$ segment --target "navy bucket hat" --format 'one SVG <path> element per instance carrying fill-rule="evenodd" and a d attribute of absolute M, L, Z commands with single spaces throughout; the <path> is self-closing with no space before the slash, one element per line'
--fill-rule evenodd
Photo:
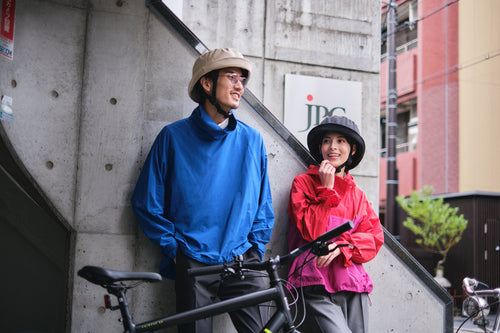
<path fill-rule="evenodd" d="M 331 132 L 339 133 L 344 135 L 350 143 L 356 145 L 356 153 L 350 157 L 351 161 L 346 164 L 346 171 L 355 168 L 361 161 L 365 152 L 365 143 L 356 124 L 351 120 L 344 116 L 332 116 L 330 117 L 326 117 L 319 125 L 315 127 L 308 133 L 307 140 L 308 147 L 311 154 L 318 163 L 321 163 L 323 159 L 320 149 L 321 142 L 325 134 Z"/>

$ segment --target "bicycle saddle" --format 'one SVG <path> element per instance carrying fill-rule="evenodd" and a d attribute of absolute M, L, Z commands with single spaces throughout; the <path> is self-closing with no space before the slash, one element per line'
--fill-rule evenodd
<path fill-rule="evenodd" d="M 157 273 L 149 272 L 129 272 L 113 270 L 95 266 L 85 266 L 78 271 L 78 275 L 95 284 L 102 285 L 108 285 L 120 281 L 139 280 L 149 282 L 154 282 L 162 280 L 161 275 Z"/>

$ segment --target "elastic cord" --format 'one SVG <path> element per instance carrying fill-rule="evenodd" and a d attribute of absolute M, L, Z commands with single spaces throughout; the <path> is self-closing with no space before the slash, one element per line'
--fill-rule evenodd
<path fill-rule="evenodd" d="M 217 112 L 222 115 L 226 118 L 228 118 L 232 114 L 229 112 L 225 112 L 220 106 L 217 100 L 216 99 L 216 89 L 218 81 L 219 74 L 218 70 L 213 78 L 213 85 L 212 94 L 210 95 L 206 94 L 209 101 L 209 102 L 215 106 Z"/>
<path fill-rule="evenodd" d="M 352 153 L 351 155 L 352 149 L 352 144 L 350 145 L 351 147 L 349 152 L 349 156 L 345 163 L 344 163 L 336 169 L 336 173 L 342 172 L 340 171 L 345 167 L 347 168 L 343 171 L 347 172 L 349 170 L 348 166 L 352 164 Z"/>

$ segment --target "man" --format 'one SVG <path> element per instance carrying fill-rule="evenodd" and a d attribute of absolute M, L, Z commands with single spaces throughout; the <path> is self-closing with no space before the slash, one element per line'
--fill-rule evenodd
<path fill-rule="evenodd" d="M 267 157 L 263 140 L 259 132 L 235 118 L 233 111 L 239 107 L 240 101 L 251 72 L 251 63 L 236 50 L 225 48 L 210 51 L 199 57 L 194 64 L 188 90 L 189 96 L 199 104 L 189 118 L 183 119 L 164 127 L 157 137 L 145 162 L 132 197 L 132 205 L 140 226 L 151 240 L 161 247 L 164 258 L 160 268 L 162 275 L 175 280 L 177 308 L 180 312 L 211 303 L 216 298 L 227 299 L 266 287 L 263 278 L 251 278 L 220 281 L 219 274 L 192 278 L 185 275 L 186 269 L 229 262 L 242 254 L 245 261 L 261 261 L 275 221 L 267 172 Z M 239 332 L 255 332 L 260 330 L 265 320 L 256 306 L 229 314 Z M 212 322 L 211 318 L 179 327 L 179 332 L 212 332 Z"/>

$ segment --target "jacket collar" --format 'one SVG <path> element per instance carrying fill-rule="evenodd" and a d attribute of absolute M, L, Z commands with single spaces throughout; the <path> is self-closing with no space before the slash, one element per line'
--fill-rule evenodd
<path fill-rule="evenodd" d="M 339 185 L 344 187 L 351 186 L 355 185 L 354 178 L 350 175 L 348 171 L 347 171 L 345 176 L 346 177 L 342 178 L 338 176 L 335 177 L 335 187 L 337 188 Z M 317 165 L 310 165 L 307 171 L 308 176 L 309 175 L 314 176 L 319 178 L 319 166 Z"/>
<path fill-rule="evenodd" d="M 232 112 L 229 118 L 229 124 L 225 129 L 221 129 L 212 119 L 200 104 L 193 112 L 189 118 L 189 119 L 193 124 L 195 129 L 195 133 L 201 138 L 209 141 L 216 140 L 220 140 L 230 133 L 235 130 L 237 125 L 237 121 Z"/>

